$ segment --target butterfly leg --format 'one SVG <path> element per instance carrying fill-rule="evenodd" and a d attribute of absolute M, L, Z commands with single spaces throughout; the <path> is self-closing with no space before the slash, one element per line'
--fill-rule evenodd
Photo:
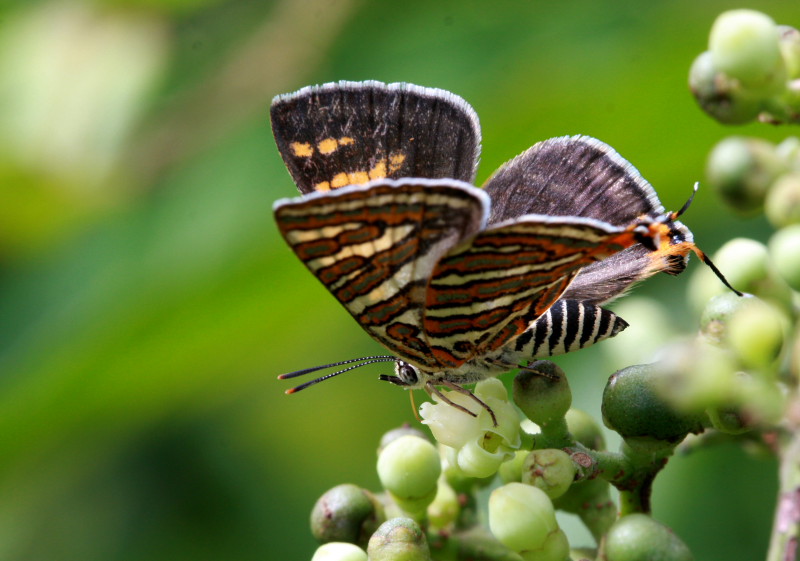
<path fill-rule="evenodd" d="M 437 380 L 438 383 L 460 393 L 468 396 L 484 409 L 489 412 L 493 422 L 493 426 L 498 426 L 496 416 L 493 410 L 484 402 L 469 390 L 465 388 L 447 380 Z M 434 384 L 432 381 L 428 381 L 425 386 L 427 391 L 436 395 L 446 403 L 476 418 L 477 414 L 460 405 L 455 403 L 444 395 Z"/>
<path fill-rule="evenodd" d="M 559 381 L 559 376 L 553 373 L 540 370 L 535 368 L 529 365 L 520 367 L 520 371 L 526 371 L 530 372 L 535 375 L 544 377 L 549 379 L 552 381 Z"/>

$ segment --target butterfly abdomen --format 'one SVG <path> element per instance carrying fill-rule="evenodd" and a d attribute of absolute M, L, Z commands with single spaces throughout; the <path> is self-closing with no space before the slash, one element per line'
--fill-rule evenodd
<path fill-rule="evenodd" d="M 515 351 L 525 358 L 538 358 L 559 355 L 583 348 L 616 335 L 628 326 L 627 322 L 609 310 L 590 304 L 574 300 L 559 300 L 527 330 L 514 341 Z"/>

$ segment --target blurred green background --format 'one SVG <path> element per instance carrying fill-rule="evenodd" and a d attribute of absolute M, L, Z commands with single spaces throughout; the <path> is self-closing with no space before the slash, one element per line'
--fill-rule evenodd
<path fill-rule="evenodd" d="M 483 123 L 484 146 L 479 179 L 538 140 L 565 134 L 589 134 L 610 143 L 654 184 L 667 208 L 679 208 L 703 174 L 705 157 L 715 141 L 734 133 L 781 139 L 787 130 L 756 125 L 731 130 L 715 123 L 698 110 L 686 87 L 689 64 L 704 48 L 714 16 L 740 2 L 687 0 L 541 1 L 172 0 L 18 1 L 5 1 L 0 19 L 0 560 L 56 560 L 309 559 L 315 547 L 306 522 L 315 498 L 334 484 L 352 482 L 376 490 L 375 449 L 381 433 L 406 421 L 415 423 L 406 393 L 375 380 L 386 365 L 363 369 L 289 398 L 275 375 L 292 369 L 382 352 L 296 259 L 277 234 L 270 208 L 276 199 L 297 194 L 272 141 L 267 112 L 272 96 L 332 79 L 405 81 L 452 90 L 473 104 Z M 776 487 L 775 462 L 748 456 L 730 445 L 675 458 L 655 484 L 654 514 L 687 541 L 699 559 L 757 559 L 766 549 Z M 613 369 L 648 358 L 625 341 L 625 333 L 605 352 L 602 346 L 562 358 L 579 406 L 598 416 L 601 389 Z M 736 235 L 766 238 L 764 221 L 735 218 L 705 189 L 684 218 L 708 253 Z M 662 277 L 639 288 L 660 303 L 655 320 L 666 327 L 692 329 L 698 320 L 685 303 L 688 277 Z M 780 23 L 799 25 L 796 1 L 749 1 Z M 663 344 L 662 335 L 643 333 L 629 338 Z"/>

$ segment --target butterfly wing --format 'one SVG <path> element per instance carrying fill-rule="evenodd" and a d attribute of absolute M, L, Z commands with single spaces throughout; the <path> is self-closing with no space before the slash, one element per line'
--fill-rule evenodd
<path fill-rule="evenodd" d="M 484 356 L 508 344 L 528 329 L 530 325 L 556 302 L 573 279 L 584 266 L 636 244 L 642 227 L 631 226 L 623 228 L 586 218 L 565 218 L 531 215 L 488 228 L 446 254 L 434 267 L 427 291 L 423 324 L 429 346 L 442 366 L 454 368 L 474 358 Z"/>
<path fill-rule="evenodd" d="M 461 98 L 447 91 L 402 83 L 388 84 L 368 80 L 364 82 L 341 82 L 303 88 L 295 93 L 278 96 L 273 101 L 271 109 L 272 128 L 278 148 L 301 193 L 329 190 L 382 178 L 416 177 L 425 178 L 450 178 L 472 183 L 474 179 L 480 153 L 480 127 L 474 110 Z"/>
<path fill-rule="evenodd" d="M 435 371 L 438 365 L 422 332 L 425 290 L 435 264 L 446 251 L 483 229 L 488 211 L 488 197 L 479 189 L 467 184 L 450 180 L 403 179 L 378 181 L 362 186 L 352 186 L 328 193 L 318 193 L 295 199 L 278 201 L 274 208 L 277 224 L 286 241 L 308 268 L 345 307 L 368 333 L 391 351 L 408 362 Z"/>
<path fill-rule="evenodd" d="M 665 212 L 654 189 L 641 175 L 636 168 L 605 143 L 587 136 L 573 136 L 552 138 L 538 143 L 515 158 L 502 165 L 487 181 L 484 188 L 492 200 L 492 209 L 488 224 L 497 223 L 527 214 L 540 214 L 552 216 L 573 216 L 593 218 L 618 226 L 626 225 L 643 215 L 659 215 Z"/>
<path fill-rule="evenodd" d="M 641 216 L 659 217 L 665 215 L 665 210 L 652 186 L 641 175 L 636 168 L 605 143 L 587 136 L 556 137 L 539 143 L 502 166 L 487 182 L 484 188 L 492 200 L 491 224 L 529 213 L 537 213 L 555 216 L 573 216 L 595 218 L 618 226 L 627 224 Z M 658 272 L 678 274 L 685 268 L 693 242 L 692 234 L 686 226 L 675 220 L 662 220 L 660 245 L 656 252 L 637 244 L 607 259 L 591 264 L 582 270 L 564 294 L 564 298 L 594 303 L 606 302 L 620 296 L 634 284 Z"/>

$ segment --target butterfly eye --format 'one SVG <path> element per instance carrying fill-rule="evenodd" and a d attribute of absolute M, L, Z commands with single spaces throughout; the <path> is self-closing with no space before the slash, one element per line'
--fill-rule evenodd
<path fill-rule="evenodd" d="M 395 367 L 395 372 L 398 378 L 402 381 L 403 385 L 412 386 L 417 384 L 419 379 L 416 368 L 408 363 L 398 360 Z"/>

